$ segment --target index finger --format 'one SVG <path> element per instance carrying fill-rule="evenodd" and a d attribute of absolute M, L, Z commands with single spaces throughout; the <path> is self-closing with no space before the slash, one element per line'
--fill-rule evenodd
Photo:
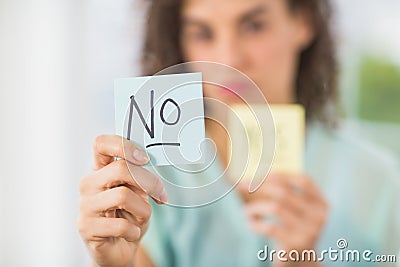
<path fill-rule="evenodd" d="M 321 199 L 323 197 L 319 189 L 316 185 L 312 178 L 306 174 L 300 173 L 302 174 L 273 174 L 271 177 L 270 182 L 280 182 L 292 191 L 298 194 L 303 195 L 311 200 Z"/>
<path fill-rule="evenodd" d="M 130 141 L 120 136 L 114 135 L 101 135 L 96 137 L 93 143 L 94 160 L 94 164 L 93 169 L 98 170 L 102 168 L 115 160 L 115 156 L 126 160 L 136 165 L 142 165 L 148 162 L 149 158 L 145 152 L 141 148 Z"/>
<path fill-rule="evenodd" d="M 167 195 L 161 178 L 140 166 L 130 164 L 124 160 L 117 160 L 96 171 L 94 171 L 87 176 L 83 178 L 80 184 L 80 191 L 81 195 L 91 195 L 122 185 L 126 186 L 132 190 L 139 190 L 162 202 L 166 203 L 167 199 Z"/>

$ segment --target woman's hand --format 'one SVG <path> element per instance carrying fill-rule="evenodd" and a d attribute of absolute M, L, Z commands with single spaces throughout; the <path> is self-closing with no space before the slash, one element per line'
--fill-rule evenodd
<path fill-rule="evenodd" d="M 159 204 L 167 202 L 167 197 L 161 179 L 140 166 L 148 162 L 148 158 L 146 154 L 131 142 L 118 136 L 112 135 L 103 135 L 96 138 L 93 146 L 94 154 L 94 164 L 93 171 L 82 179 L 80 186 L 80 212 L 77 224 L 80 234 L 86 244 L 93 261 L 91 266 L 102 266 L 113 267 L 132 266 L 134 261 L 139 242 L 146 231 L 151 214 L 151 208 L 148 197 L 150 194 Z M 122 159 L 115 161 L 115 156 Z M 132 178 L 131 173 L 136 178 Z"/>
<path fill-rule="evenodd" d="M 328 212 L 328 206 L 324 198 L 308 176 L 302 175 L 295 176 L 291 175 L 275 174 L 271 174 L 256 192 L 249 194 L 248 189 L 248 184 L 243 183 L 239 184 L 239 190 L 245 200 L 245 210 L 249 218 L 250 227 L 256 232 L 274 241 L 279 249 L 285 250 L 288 254 L 291 250 L 296 250 L 301 254 L 302 250 L 314 249 L 325 224 Z M 278 263 L 278 266 L 290 266 L 290 259 L 289 262 Z M 310 263 L 302 262 L 307 266 L 311 266 Z M 299 262 L 295 266 L 299 266 L 303 263 Z M 278 260 L 275 256 L 275 262 Z"/>

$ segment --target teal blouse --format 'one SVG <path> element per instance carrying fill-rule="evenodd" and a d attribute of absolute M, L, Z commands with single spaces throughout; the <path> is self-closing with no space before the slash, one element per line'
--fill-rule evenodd
<path fill-rule="evenodd" d="M 328 221 L 320 238 L 316 253 L 330 248 L 338 250 L 337 241 L 344 238 L 347 242 L 347 249 L 369 250 L 373 252 L 371 258 L 378 254 L 389 254 L 397 255 L 400 249 L 400 174 L 399 161 L 378 147 L 364 140 L 345 127 L 334 130 L 327 129 L 316 122 L 307 127 L 305 158 L 305 172 L 311 176 L 324 195 L 330 206 Z M 248 228 L 242 202 L 238 194 L 232 190 L 222 198 L 208 205 L 196 208 L 179 208 L 167 205 L 158 205 L 152 202 L 153 213 L 148 231 L 141 242 L 156 266 L 164 267 L 243 266 L 271 266 L 268 261 L 259 261 L 256 253 L 267 245 L 273 250 L 273 243 L 267 238 L 257 235 Z M 175 179 L 178 184 L 196 183 L 197 179 L 207 179 L 221 173 L 221 164 L 216 160 L 211 167 L 202 172 L 190 174 L 179 171 L 172 167 L 157 168 L 159 172 Z M 378 263 L 332 261 L 327 258 L 322 264 L 326 266 L 380 266 Z M 216 186 L 229 188 L 229 182 L 216 184 Z M 387 264 L 381 266 L 396 266 L 395 263 Z"/>

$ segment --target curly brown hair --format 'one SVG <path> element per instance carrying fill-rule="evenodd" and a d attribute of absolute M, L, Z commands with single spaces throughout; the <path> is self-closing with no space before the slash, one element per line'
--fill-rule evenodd
<path fill-rule="evenodd" d="M 338 92 L 337 85 L 338 69 L 338 65 L 336 57 L 336 50 L 331 25 L 333 11 L 329 0 L 286 0 L 290 9 L 294 12 L 301 11 L 308 15 L 310 21 L 314 28 L 315 35 L 314 39 L 307 48 L 301 52 L 296 83 L 296 102 L 305 106 L 307 118 L 315 118 L 323 122 L 328 125 L 334 125 L 336 121 Z M 146 26 L 142 57 L 142 70 L 144 75 L 153 75 L 161 70 L 170 66 L 184 62 L 180 44 L 181 18 L 180 14 L 182 5 L 184 0 L 152 0 L 149 9 L 148 20 Z"/>

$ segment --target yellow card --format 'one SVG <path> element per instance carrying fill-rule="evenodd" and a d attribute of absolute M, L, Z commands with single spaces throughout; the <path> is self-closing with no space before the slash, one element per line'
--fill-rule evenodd
<path fill-rule="evenodd" d="M 274 160 L 271 171 L 285 173 L 299 173 L 303 171 L 304 157 L 305 129 L 305 113 L 304 108 L 300 105 L 291 104 L 293 105 L 272 105 L 270 106 L 274 119 L 276 130 L 276 147 Z"/>
<path fill-rule="evenodd" d="M 272 168 L 272 171 L 286 173 L 297 173 L 302 172 L 303 168 L 304 139 L 305 133 L 305 115 L 304 108 L 299 105 L 292 104 L 288 105 L 270 105 L 270 109 L 265 105 L 256 105 L 252 106 L 240 105 L 233 106 L 228 118 L 228 130 L 230 137 L 230 146 L 228 158 L 230 160 L 227 172 L 229 177 L 236 179 L 241 177 L 245 180 L 251 180 L 254 178 L 260 182 L 264 179 Z"/>
<path fill-rule="evenodd" d="M 256 179 L 255 184 L 260 184 L 267 175 L 271 167 L 273 161 L 275 148 L 275 132 L 274 121 L 268 105 L 256 105 L 252 106 L 242 105 L 233 105 L 228 115 L 228 131 L 230 139 L 228 154 L 229 164 L 227 170 L 228 177 L 234 182 L 240 179 L 250 181 Z"/>

